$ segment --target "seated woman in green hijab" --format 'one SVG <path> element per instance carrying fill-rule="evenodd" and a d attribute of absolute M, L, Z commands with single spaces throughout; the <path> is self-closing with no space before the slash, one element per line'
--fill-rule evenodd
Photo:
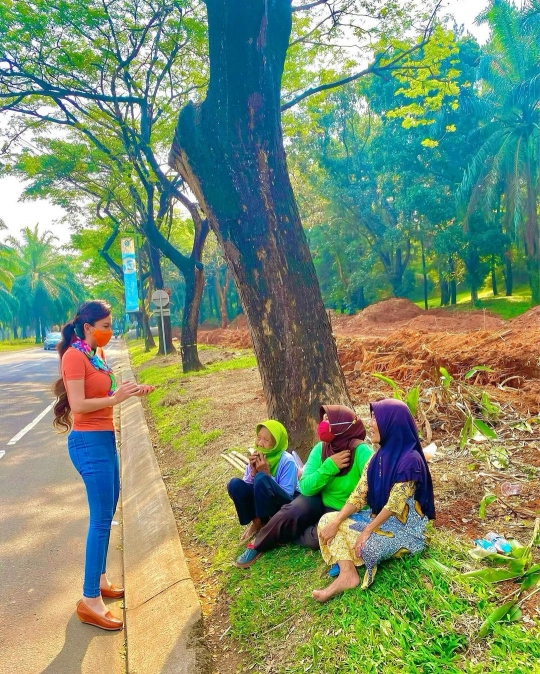
<path fill-rule="evenodd" d="M 279 422 L 274 420 L 267 420 L 256 425 L 256 451 L 250 456 L 250 460 L 242 479 L 234 478 L 228 483 L 227 490 L 235 505 L 240 524 L 245 525 L 252 523 L 242 536 L 242 540 L 249 540 L 284 505 L 291 502 L 297 493 L 298 482 L 296 465 L 293 456 L 287 451 L 288 439 L 286 428 Z"/>

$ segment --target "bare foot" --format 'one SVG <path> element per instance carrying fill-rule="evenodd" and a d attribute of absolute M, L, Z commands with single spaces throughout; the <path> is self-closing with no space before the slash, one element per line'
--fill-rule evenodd
<path fill-rule="evenodd" d="M 241 541 L 249 541 L 262 527 L 262 521 L 258 518 L 254 518 L 249 527 L 249 528 L 244 531 L 240 538 Z"/>
<path fill-rule="evenodd" d="M 355 569 L 352 571 L 342 569 L 339 575 L 334 582 L 330 584 L 327 588 L 320 590 L 315 590 L 311 593 L 313 598 L 322 603 L 327 601 L 336 595 L 348 589 L 353 589 L 359 585 L 359 579 L 358 574 Z"/>

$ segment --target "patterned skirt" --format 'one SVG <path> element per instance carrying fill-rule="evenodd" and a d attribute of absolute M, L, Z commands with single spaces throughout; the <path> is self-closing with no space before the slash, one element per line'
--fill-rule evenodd
<path fill-rule="evenodd" d="M 363 510 L 342 522 L 334 539 L 327 545 L 320 541 L 321 553 L 326 563 L 332 565 L 339 561 L 351 561 L 357 566 L 365 565 L 366 569 L 362 585 L 362 589 L 369 587 L 373 581 L 379 562 L 394 557 L 398 558 L 406 554 L 421 552 L 425 546 L 425 531 L 428 520 L 422 513 L 419 505 L 411 496 L 406 502 L 406 507 L 401 518 L 393 515 L 370 535 L 366 542 L 362 553 L 362 557 L 358 557 L 355 552 L 355 544 L 360 532 L 368 525 L 373 518 L 370 510 Z M 318 532 L 335 518 L 338 513 L 327 513 L 321 519 L 318 526 Z"/>

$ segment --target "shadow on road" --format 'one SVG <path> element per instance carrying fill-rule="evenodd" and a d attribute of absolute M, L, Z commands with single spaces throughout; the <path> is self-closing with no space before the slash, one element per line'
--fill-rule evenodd
<path fill-rule="evenodd" d="M 74 613 L 67 624 L 64 643 L 61 650 L 46 668 L 42 670 L 41 674 L 79 674 L 82 670 L 82 665 L 87 651 L 92 640 L 99 636 L 106 637 L 107 633 L 97 629 L 89 625 L 82 624 Z"/>

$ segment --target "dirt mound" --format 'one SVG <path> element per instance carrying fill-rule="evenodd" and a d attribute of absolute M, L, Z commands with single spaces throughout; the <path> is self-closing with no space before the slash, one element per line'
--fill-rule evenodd
<path fill-rule="evenodd" d="M 441 308 L 424 310 L 408 300 L 394 298 L 371 305 L 361 312 L 353 316 L 345 316 L 331 313 L 331 318 L 333 330 L 335 335 L 362 336 L 383 336 L 406 327 L 421 332 L 435 332 L 460 333 L 475 330 L 498 330 L 507 323 L 491 312 L 483 310 L 466 311 L 449 308 Z"/>
<path fill-rule="evenodd" d="M 533 329 L 540 330 L 540 306 L 535 306 L 523 314 L 515 318 L 510 321 L 512 328 L 529 329 Z"/>
<path fill-rule="evenodd" d="M 248 325 L 247 324 L 247 320 L 245 314 L 242 313 L 236 316 L 229 324 L 229 329 L 237 330 L 240 329 L 247 329 Z"/>
<path fill-rule="evenodd" d="M 199 329 L 197 343 L 204 344 L 226 346 L 236 348 L 248 348 L 252 346 L 248 331 L 240 329 L 235 330 L 227 329 L 221 329 L 203 330 Z"/>
<path fill-rule="evenodd" d="M 359 315 L 363 321 L 378 323 L 390 323 L 408 320 L 418 316 L 423 313 L 422 309 L 408 299 L 391 298 L 391 299 L 381 301 L 371 305 L 362 311 Z"/>
<path fill-rule="evenodd" d="M 447 309 L 431 309 L 422 313 L 406 323 L 407 329 L 422 331 L 436 331 L 452 333 L 459 333 L 477 330 L 490 331 L 494 331 L 500 329 L 506 325 L 506 321 L 492 313 L 487 311 L 459 311 Z"/>
<path fill-rule="evenodd" d="M 517 407 L 536 413 L 540 400 L 540 344 L 536 330 L 510 330 L 494 332 L 471 332 L 464 334 L 424 333 L 406 329 L 383 338 L 367 339 L 337 337 L 338 354 L 352 394 L 356 396 L 364 396 L 373 389 L 376 380 L 367 375 L 377 371 L 406 387 L 421 381 L 428 386 L 439 382 L 439 367 L 445 367 L 456 379 L 475 366 L 482 365 L 491 367 L 492 372 L 481 372 L 476 375 L 475 383 L 490 387 L 490 395 L 502 402 L 512 400 Z M 388 387 L 383 385 L 384 392 L 388 393 Z"/>

